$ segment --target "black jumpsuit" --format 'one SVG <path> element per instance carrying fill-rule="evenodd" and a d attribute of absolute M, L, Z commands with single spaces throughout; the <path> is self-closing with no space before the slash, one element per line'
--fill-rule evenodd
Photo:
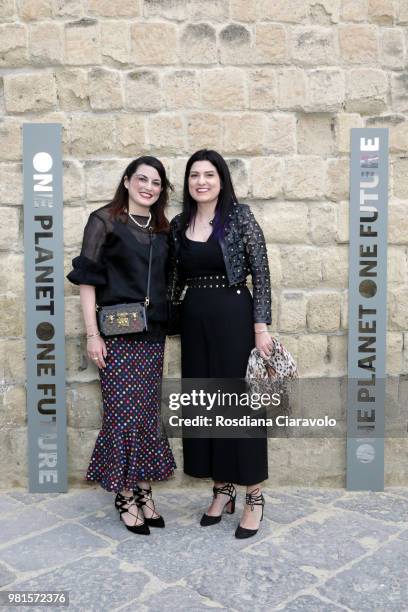
<path fill-rule="evenodd" d="M 183 378 L 244 378 L 249 355 L 255 344 L 252 297 L 248 287 L 235 288 L 231 287 L 214 289 L 189 287 L 182 303 L 181 329 L 182 371 Z M 213 438 L 209 439 L 195 438 L 183 438 L 184 472 L 194 477 L 209 478 L 219 482 L 230 482 L 241 485 L 253 485 L 261 482 L 268 477 L 267 457 L 267 438 Z M 225 266 L 220 246 L 216 238 L 210 237 L 207 242 L 191 241 L 183 234 L 180 251 L 180 263 L 182 274 L 186 278 L 211 274 L 226 274 Z"/>

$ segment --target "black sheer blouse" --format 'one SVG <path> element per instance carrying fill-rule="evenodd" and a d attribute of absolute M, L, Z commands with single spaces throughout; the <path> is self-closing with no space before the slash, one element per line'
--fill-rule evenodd
<path fill-rule="evenodd" d="M 96 290 L 96 302 L 100 306 L 144 301 L 146 297 L 150 241 L 152 241 L 152 258 L 150 292 L 150 303 L 148 309 L 148 323 L 149 331 L 136 335 L 142 339 L 164 338 L 167 315 L 166 288 L 166 271 L 168 248 L 168 235 L 164 233 L 153 233 L 138 227 L 129 217 L 126 222 L 110 219 L 109 204 L 91 213 L 84 231 L 82 247 L 80 255 L 72 260 L 73 269 L 67 276 L 68 280 L 75 284 L 94 285 Z M 148 218 L 134 216 L 141 224 Z"/>

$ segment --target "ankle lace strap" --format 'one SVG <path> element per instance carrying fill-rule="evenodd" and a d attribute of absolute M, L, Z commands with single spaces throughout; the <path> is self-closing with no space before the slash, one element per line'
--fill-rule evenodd
<path fill-rule="evenodd" d="M 254 506 L 257 505 L 264 506 L 264 498 L 262 493 L 259 494 L 259 488 L 255 488 L 251 493 L 246 493 L 245 503 L 251 507 L 251 511 L 255 510 L 254 509 Z"/>
<path fill-rule="evenodd" d="M 227 484 L 221 487 L 213 487 L 213 492 L 214 498 L 217 498 L 218 493 L 219 494 L 223 494 L 229 496 L 232 501 L 236 495 L 235 486 L 231 483 L 227 483 Z"/>

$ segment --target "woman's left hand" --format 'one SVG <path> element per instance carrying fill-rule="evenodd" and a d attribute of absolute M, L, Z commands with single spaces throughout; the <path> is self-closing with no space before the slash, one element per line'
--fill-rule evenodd
<path fill-rule="evenodd" d="M 267 359 L 271 356 L 273 348 L 273 341 L 268 331 L 263 332 L 255 334 L 255 343 L 258 350 L 262 358 Z"/>

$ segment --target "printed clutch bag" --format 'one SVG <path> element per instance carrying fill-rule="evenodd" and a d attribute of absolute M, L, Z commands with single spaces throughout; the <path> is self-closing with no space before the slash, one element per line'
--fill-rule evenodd
<path fill-rule="evenodd" d="M 99 327 L 100 333 L 106 336 L 131 333 L 138 333 L 147 330 L 146 304 L 142 302 L 137 303 L 120 304 L 116 305 L 99 307 L 97 311 Z"/>

